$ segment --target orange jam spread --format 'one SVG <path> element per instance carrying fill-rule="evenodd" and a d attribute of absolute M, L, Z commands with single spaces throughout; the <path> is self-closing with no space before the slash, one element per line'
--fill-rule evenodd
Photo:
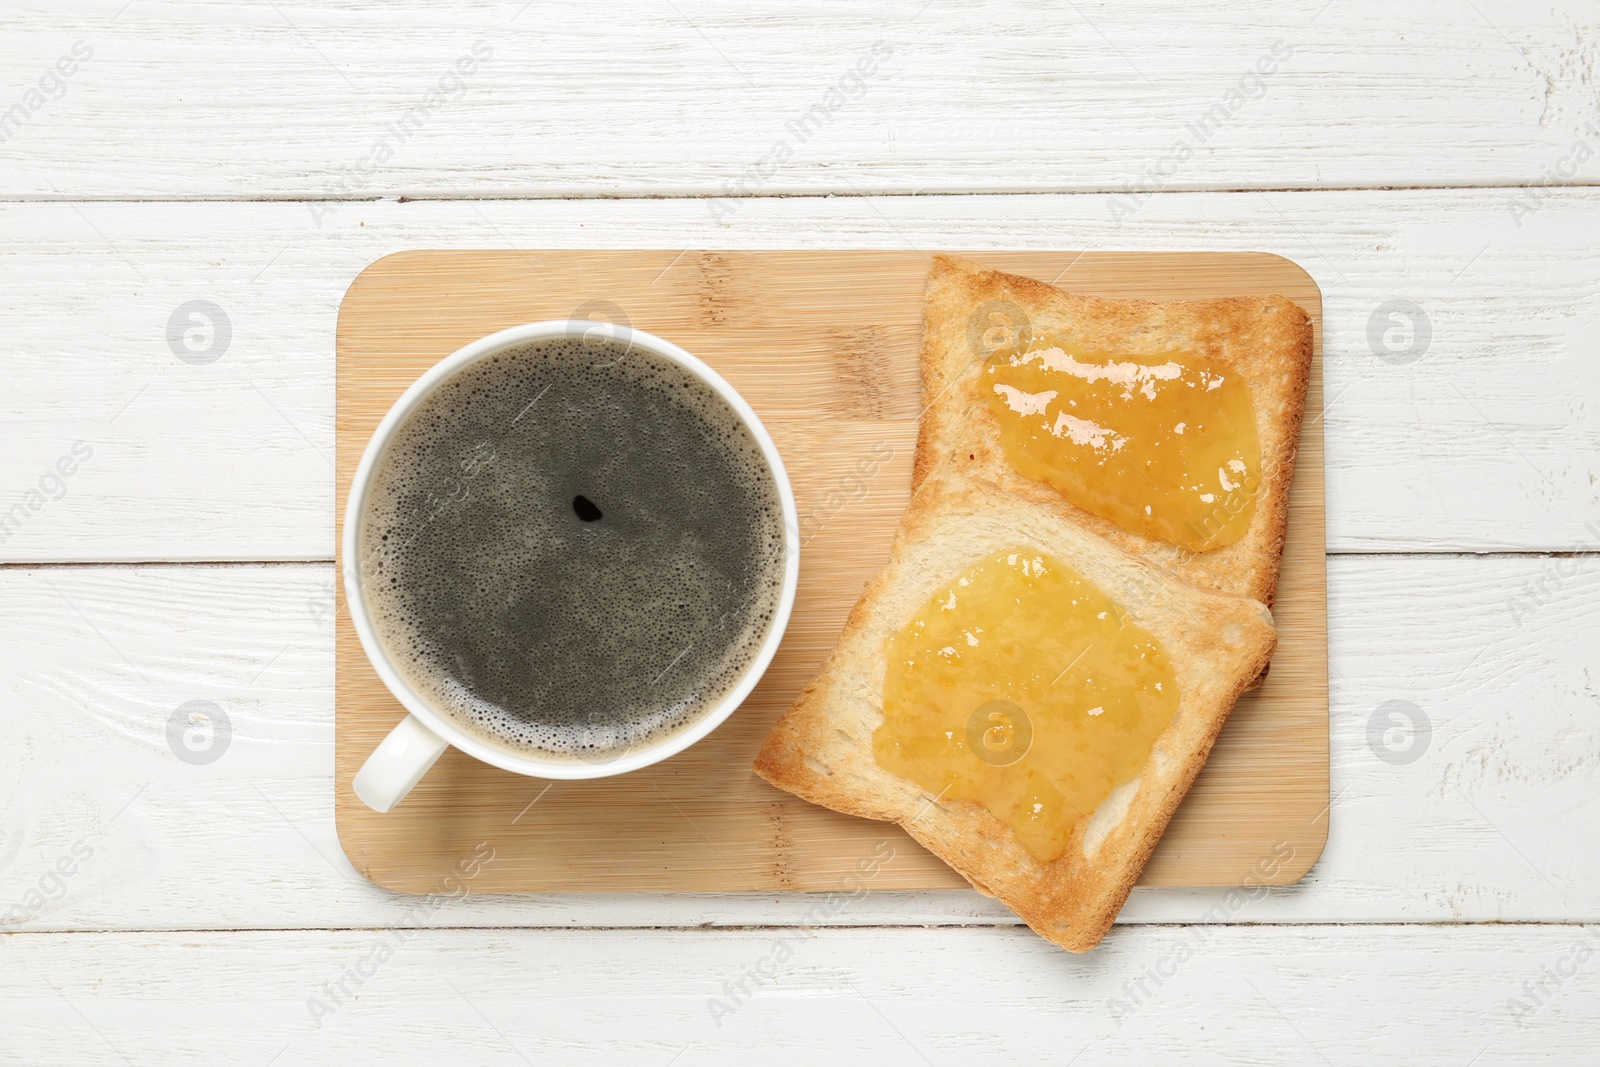
<path fill-rule="evenodd" d="M 1121 355 L 1093 352 L 1039 337 L 1025 346 L 997 352 L 981 370 L 980 389 L 1001 424 L 1003 450 L 1019 474 L 1050 485 L 1073 503 L 1130 531 L 1201 552 L 1238 540 L 1249 526 L 1260 486 L 1261 459 L 1249 386 L 1234 369 L 1193 354 Z"/>
<path fill-rule="evenodd" d="M 1137 775 L 1178 706 L 1179 693 L 1172 668 L 1162 647 L 1111 599 L 1067 566 L 1031 548 L 1015 547 L 980 560 L 927 601 L 908 624 L 890 638 L 881 723 L 873 735 L 874 755 L 879 765 L 941 797 L 977 801 L 1013 830 L 1020 842 L 1042 863 L 1060 857 L 1077 822 L 1091 815 L 1113 789 Z"/>

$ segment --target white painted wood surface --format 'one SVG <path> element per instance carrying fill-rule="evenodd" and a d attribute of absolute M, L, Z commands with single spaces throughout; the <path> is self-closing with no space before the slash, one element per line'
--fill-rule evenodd
<path fill-rule="evenodd" d="M 1296 0 L 1268 5 L 1248 0 L 975 4 L 965 0 L 811 1 L 801 5 L 630 0 L 601 5 L 492 0 L 436 5 L 307 1 L 199 4 L 114 0 L 9 0 L 0 50 L 7 107 L 79 39 L 94 52 L 5 144 L 4 197 L 547 196 L 705 193 L 744 181 L 754 193 L 1120 189 L 1143 176 L 1172 189 L 1529 184 L 1558 163 L 1594 116 L 1592 69 L 1600 45 L 1591 2 L 1511 0 Z M 858 83 L 848 78 L 877 42 L 889 52 Z M 1575 176 L 1594 182 L 1595 161 Z"/>
<path fill-rule="evenodd" d="M 331 564 L 237 567 L 60 567 L 0 570 L 5 718 L 0 721 L 0 775 L 16 785 L 0 869 L 0 907 L 21 900 L 80 839 L 94 854 L 55 899 L 13 929 L 207 929 L 382 925 L 412 902 L 364 883 L 342 858 L 332 818 L 332 631 L 327 619 Z M 1592 836 L 1600 682 L 1593 656 L 1600 559 L 1414 557 L 1333 557 L 1329 572 L 1333 806 L 1327 850 L 1303 883 L 1210 918 L 1249 922 L 1600 920 L 1600 851 L 1571 846 Z M 662 895 L 479 897 L 436 918 L 444 925 L 746 925 L 792 922 L 812 901 L 803 895 Z M 906 894 L 877 893 L 839 918 L 843 923 L 1015 921 L 1003 908 L 971 891 Z M 168 720 L 181 704 L 212 700 L 233 723 L 230 747 L 207 767 L 181 762 L 168 744 Z M 1377 706 L 1396 699 L 1415 703 L 1433 726 L 1408 764 L 1381 760 L 1367 732 Z M 1138 889 L 1122 918 L 1134 922 L 1201 922 L 1227 891 Z M 1526 600 L 1525 586 L 1543 581 L 1549 597 L 1542 605 Z"/>
<path fill-rule="evenodd" d="M 1600 784 L 1600 195 L 1594 0 L 1379 0 L 930 3 L 768 5 L 627 0 L 604 7 L 467 0 L 449 6 L 285 0 L 270 4 L 7 0 L 0 16 L 0 884 L 0 1064 L 369 1062 L 774 1063 L 1593 1063 L 1600 1036 L 1594 926 L 1600 919 L 1600 861 L 1591 845 Z M 804 896 L 486 896 L 470 893 L 428 909 L 362 882 L 340 855 L 331 817 L 332 555 L 333 330 L 338 299 L 359 268 L 392 250 L 421 247 L 909 247 L 1201 248 L 1274 250 L 1306 266 L 1325 292 L 1333 790 L 1328 850 L 1303 884 L 1250 899 L 1214 891 L 1137 890 L 1105 945 L 1082 959 L 1049 948 L 976 893 L 865 894 L 820 930 L 795 930 Z M 196 698 L 223 708 L 236 732 L 216 763 L 182 763 L 166 740 L 172 711 Z M 175 310 L 193 300 L 222 307 L 232 335 L 209 364 L 167 336 Z M 1376 711 L 1409 700 L 1432 726 L 1428 739 L 1384 737 Z M 349 978 L 407 913 L 422 927 L 355 988 Z M 438 107 L 406 117 L 475 45 L 479 63 Z M 708 1005 L 754 968 L 770 972 L 719 1026 Z M 812 111 L 832 86 L 850 94 L 825 120 Z M 309 997 L 338 1008 L 314 1025 Z"/>
<path fill-rule="evenodd" d="M 338 304 L 351 279 L 368 263 L 397 249 L 425 247 L 1025 247 L 1261 249 L 1298 260 L 1324 288 L 1329 547 L 1332 551 L 1599 549 L 1600 478 L 1600 191 L 1553 192 L 1516 228 L 1506 190 L 1426 191 L 1189 194 L 1158 196 L 1119 229 L 1106 222 L 1103 196 L 754 199 L 716 226 L 700 200 L 347 203 L 318 230 L 303 204 L 0 204 L 0 291 L 7 295 L 8 385 L 0 409 L 18 444 L 0 454 L 0 504 L 20 499 L 77 440 L 91 443 L 94 457 L 0 546 L 0 560 L 219 560 L 332 558 L 333 334 Z M 232 338 L 216 361 L 197 366 L 176 357 L 166 329 L 175 310 L 193 300 L 212 301 L 226 314 Z M 1374 353 L 1404 352 L 1420 335 L 1382 309 L 1395 300 L 1415 303 L 1426 317 L 1430 340 L 1413 362 L 1395 364 Z"/>
<path fill-rule="evenodd" d="M 0 1026 L 30 1054 L 8 1062 L 214 1064 L 401 1063 L 729 1065 L 764 1064 L 1200 1064 L 1230 1067 L 1291 1064 L 1592 1065 L 1593 1005 L 1600 993 L 1600 929 L 1573 925 L 1542 926 L 1142 927 L 1110 939 L 1092 955 L 1073 958 L 1019 929 L 674 931 L 410 931 L 405 926 L 340 932 L 18 935 L 6 946 L 8 969 L 0 972 Z"/>

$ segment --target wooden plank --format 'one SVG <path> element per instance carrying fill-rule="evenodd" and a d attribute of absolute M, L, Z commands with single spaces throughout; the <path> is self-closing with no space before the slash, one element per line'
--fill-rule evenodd
<path fill-rule="evenodd" d="M 1114 931 L 1093 954 L 1074 958 L 1020 929 L 669 931 L 417 931 L 395 924 L 353 932 L 210 932 L 11 937 L 0 979 L 1 1055 L 15 1063 L 310 1064 L 461 1062 L 464 1050 L 484 1064 L 811 1064 L 849 1049 L 849 1062 L 899 1064 L 1075 1063 L 1081 1067 L 1153 1062 L 1259 1067 L 1285 1064 L 1591 1064 L 1600 1033 L 1596 929 L 1578 926 L 1133 928 Z"/>
<path fill-rule="evenodd" d="M 0 979 L 0 1063 L 348 1062 L 522 1060 L 520 1048 L 562 1062 L 812 1062 L 844 1045 L 876 1060 L 1010 1062 L 1083 1053 L 1079 1066 L 1166 1057 L 1183 1062 L 1590 1062 L 1596 1042 L 1592 961 L 1519 1028 L 1506 1002 L 1571 956 L 1562 927 L 1168 930 L 1127 923 L 1598 918 L 1593 833 L 1595 571 L 1589 559 L 1332 559 L 1335 803 L 1329 850 L 1305 882 L 1231 911 L 1224 891 L 1139 888 L 1101 953 L 1074 962 L 1019 931 L 828 932 L 720 1029 L 704 1003 L 770 952 L 769 933 L 427 934 L 317 1030 L 305 999 L 371 953 L 370 933 L 250 935 L 242 927 L 397 924 L 409 906 L 343 868 L 332 822 L 332 566 L 0 569 L 0 771 L 11 785 L 0 818 L 0 916 L 40 892 L 24 930 L 210 927 L 230 933 L 6 936 Z M 1540 8 L 1504 0 L 1203 5 L 1154 0 L 1139 5 L 932 5 L 889 36 L 897 56 L 758 192 L 1100 189 L 1100 195 L 815 201 L 636 203 L 282 204 L 0 204 L 0 289 L 6 293 L 3 515 L 83 440 L 95 450 L 0 547 L 0 560 L 328 559 L 332 556 L 333 313 L 360 265 L 406 247 L 570 246 L 1263 248 L 1303 260 L 1328 291 L 1330 545 L 1335 551 L 1566 550 L 1596 546 L 1600 305 L 1600 213 L 1590 190 L 1275 194 L 1280 187 L 1543 183 L 1593 118 L 1593 11 L 1574 0 Z M 97 53 L 1 150 L 0 197 L 716 195 L 742 175 L 864 45 L 899 26 L 895 11 L 825 3 L 780 13 L 735 2 L 675 11 L 652 0 L 593 10 L 495 3 L 235 6 L 73 5 L 17 0 L 0 36 L 4 113 L 81 36 Z M 735 925 L 799 921 L 816 895 L 477 896 L 417 920 L 426 924 Z M 1297 53 L 1165 186 L 1171 189 L 1268 188 L 1268 195 L 1156 195 L 1116 225 L 1113 193 L 1166 156 L 1184 128 L 1280 35 Z M 503 58 L 352 194 L 340 184 L 377 135 L 485 30 Z M 844 924 L 1010 922 L 970 891 L 872 892 L 827 921 Z M 222 760 L 202 767 L 175 758 L 165 732 L 176 705 L 200 697 L 227 708 L 239 730 Z M 165 336 L 170 313 L 195 298 L 219 302 L 235 325 L 231 349 L 209 366 L 181 362 Z M 1431 742 L 1412 763 L 1383 763 L 1366 733 L 1374 711 L 1402 697 L 1432 718 Z M 1377 359 L 1368 331 L 1390 300 L 1413 301 L 1432 320 L 1432 347 L 1409 365 Z M 1119 1028 L 1106 1003 L 1171 955 L 1178 937 L 1225 937 Z M 61 891 L 44 873 L 81 842 L 95 850 Z M 1594 184 L 1593 160 L 1562 181 Z"/>
<path fill-rule="evenodd" d="M 393 1 L 352 6 L 306 1 L 201 10 L 181 20 L 148 3 L 91 13 L 44 0 L 16 0 L 0 48 L 4 106 L 29 105 L 7 132 L 0 196 L 132 198 L 373 196 L 538 196 L 831 192 L 1120 190 L 1129 185 L 1188 189 L 1536 183 L 1570 153 L 1592 116 L 1593 10 L 1581 0 L 1534 6 L 1506 0 L 1262 4 L 1230 0 L 1200 6 L 1172 0 L 1123 5 L 809 3 L 803 11 L 775 10 L 750 0 L 683 8 L 647 0 L 620 0 L 599 10 L 482 1 L 441 8 Z M 57 85 L 47 75 L 78 39 L 94 54 Z M 226 52 L 226 78 L 196 56 Z M 1563 180 L 1595 181 L 1593 161 Z"/>
<path fill-rule="evenodd" d="M 384 925 L 415 902 L 365 883 L 342 858 L 334 823 L 333 567 L 325 565 L 0 568 L 0 699 L 0 774 L 10 785 L 0 829 L 0 918 L 37 888 L 49 868 L 81 840 L 95 855 L 65 886 L 5 929 L 48 930 Z M 1593 729 L 1596 604 L 1600 604 L 1600 564 L 1591 558 L 1335 557 L 1329 560 L 1333 802 L 1327 850 L 1302 883 L 1231 908 L 1226 889 L 1135 888 L 1122 922 L 1600 921 L 1600 850 L 1571 847 L 1591 832 L 1600 738 Z M 793 923 L 824 896 L 743 894 L 477 895 L 428 919 L 432 925 L 679 926 Z M 969 890 L 873 893 L 827 920 L 841 925 L 1014 922 L 1003 908 Z M 231 746 L 206 766 L 179 761 L 169 743 L 168 720 L 190 700 L 211 700 L 232 720 Z M 1368 729 L 1382 704 L 1410 700 L 1427 716 L 1432 732 L 1410 762 L 1386 763 L 1374 750 Z"/>
<path fill-rule="evenodd" d="M 0 285 L 7 294 L 7 384 L 0 411 L 14 444 L 0 455 L 8 511 L 81 439 L 95 454 L 0 544 L 1 560 L 332 559 L 333 335 L 337 305 L 355 274 L 379 256 L 407 247 L 561 246 L 682 248 L 708 239 L 700 206 L 679 201 L 594 201 L 364 204 L 312 228 L 301 204 L 0 205 Z M 1582 358 L 1600 339 L 1600 193 L 1553 193 L 1519 230 L 1511 223 L 1505 190 L 1418 193 L 1202 194 L 1157 196 L 1121 230 L 1110 226 L 1093 196 L 751 201 L 715 238 L 745 247 L 1027 247 L 1268 249 L 1301 261 L 1326 292 L 1330 550 L 1569 550 L 1596 543 L 1585 527 L 1600 511 L 1600 360 Z M 193 299 L 215 302 L 231 318 L 231 345 L 215 362 L 197 366 L 177 358 L 166 335 L 172 313 Z M 1431 320 L 1431 345 L 1417 361 L 1397 365 L 1375 357 L 1368 332 L 1377 311 L 1398 298 L 1416 303 Z M 1399 346 L 1405 320 L 1378 319 Z"/>
<path fill-rule="evenodd" d="M 584 315 L 589 292 L 610 294 L 604 316 L 659 333 L 702 357 L 740 390 L 771 430 L 795 486 L 805 548 L 794 614 L 771 669 L 731 722 L 671 761 L 627 775 L 578 783 L 529 780 L 451 751 L 403 804 L 382 816 L 360 803 L 348 783 L 404 711 L 374 673 L 342 608 L 339 616 L 335 804 L 342 847 L 358 871 L 385 888 L 425 894 L 457 860 L 461 841 L 496 837 L 503 855 L 485 881 L 493 892 L 829 890 L 889 839 L 902 858 L 878 875 L 885 889 L 950 888 L 963 881 L 897 829 L 820 809 L 752 778 L 748 768 L 771 725 L 814 675 L 864 584 L 883 565 L 910 488 L 909 468 L 921 399 L 918 366 L 927 258 L 919 252 L 521 251 L 421 251 L 392 254 L 361 273 L 340 308 L 336 516 L 342 517 L 350 479 L 377 422 L 411 381 L 464 343 L 519 323 Z M 1327 682 L 1319 359 L 1299 452 L 1279 599 L 1280 641 L 1268 682 L 1239 703 L 1210 761 L 1146 867 L 1144 881 L 1158 885 L 1232 885 L 1250 870 L 1272 885 L 1294 882 L 1315 862 L 1327 834 Z M 1179 299 L 1273 292 L 1298 301 L 1321 330 L 1321 295 L 1305 272 L 1281 257 L 1249 254 L 1062 252 L 977 254 L 985 264 L 1048 280 L 1067 274 L 1080 291 L 1125 297 Z"/>

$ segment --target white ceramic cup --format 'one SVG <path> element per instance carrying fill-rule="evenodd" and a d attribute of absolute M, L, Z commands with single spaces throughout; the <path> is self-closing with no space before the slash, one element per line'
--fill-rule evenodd
<path fill-rule="evenodd" d="M 798 518 L 792 490 L 779 454 L 757 415 L 724 378 L 686 350 L 641 330 L 584 319 L 540 322 L 506 329 L 466 345 L 427 371 L 402 395 L 379 424 L 363 454 L 351 484 L 343 530 L 342 556 L 347 603 L 359 641 L 380 678 L 408 713 L 368 758 L 352 783 L 357 796 L 376 811 L 387 812 L 398 804 L 451 745 L 482 761 L 508 771 L 543 779 L 586 779 L 621 774 L 657 763 L 689 747 L 724 722 L 749 694 L 769 664 L 784 633 L 795 596 L 799 567 Z M 546 759 L 494 744 L 459 727 L 406 682 L 376 635 L 361 580 L 361 526 L 373 474 L 397 428 L 442 380 L 479 358 L 523 343 L 563 337 L 595 338 L 635 347 L 679 365 L 724 399 L 735 410 L 760 447 L 780 496 L 783 512 L 785 548 L 780 599 L 767 636 L 737 682 L 723 697 L 689 726 L 655 743 L 597 762 Z"/>

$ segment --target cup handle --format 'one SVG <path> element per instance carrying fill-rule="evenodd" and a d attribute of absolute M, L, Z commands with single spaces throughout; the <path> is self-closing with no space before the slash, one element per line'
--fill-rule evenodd
<path fill-rule="evenodd" d="M 448 744 L 410 714 L 400 721 L 367 759 L 353 780 L 353 790 L 360 799 L 377 812 L 386 813 L 403 799 L 441 756 Z"/>

